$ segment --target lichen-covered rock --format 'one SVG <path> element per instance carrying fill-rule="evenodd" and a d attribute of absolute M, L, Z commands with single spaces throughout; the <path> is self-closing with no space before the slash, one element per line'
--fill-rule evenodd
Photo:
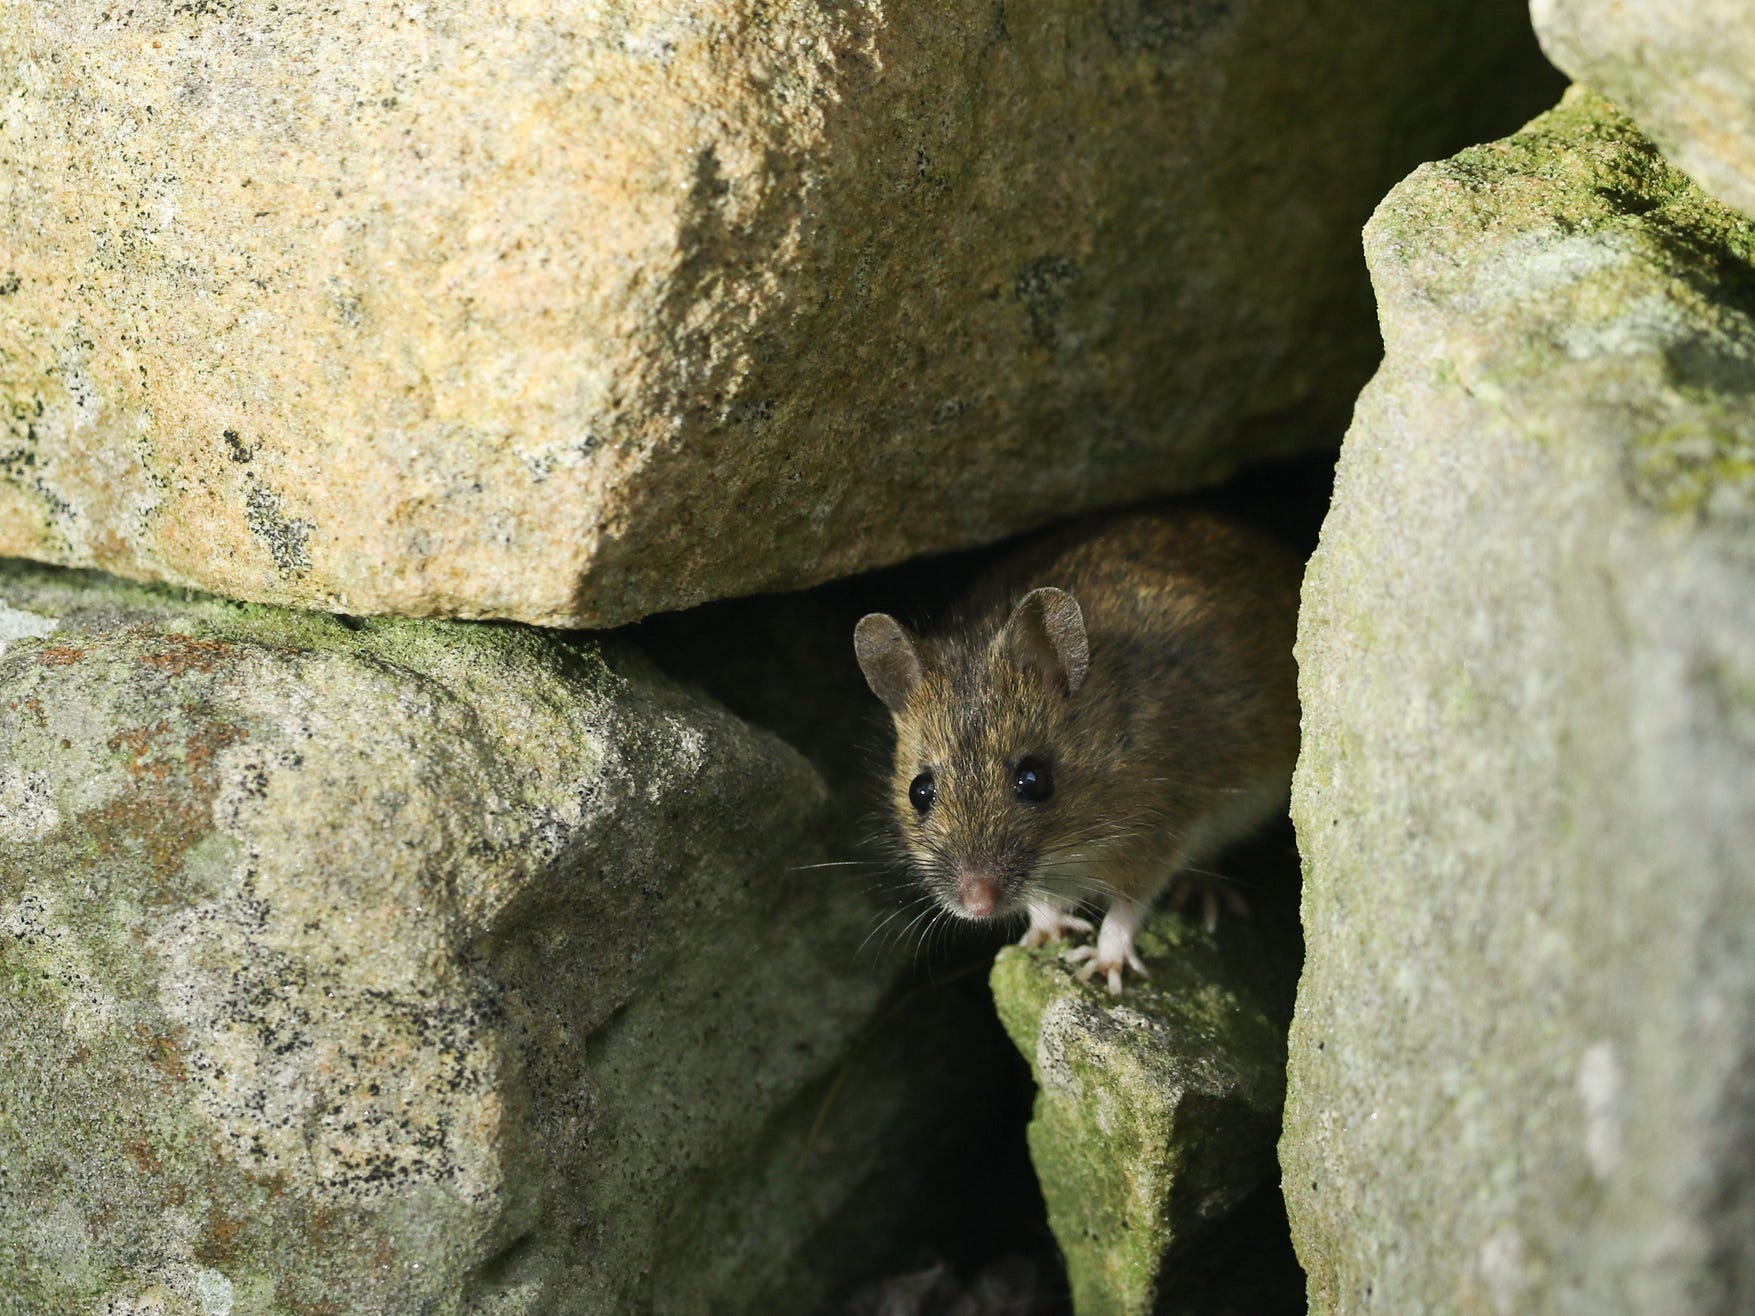
<path fill-rule="evenodd" d="M 794 871 L 825 801 L 821 780 L 791 749 L 662 678 L 625 644 L 564 642 L 522 628 L 337 619 L 194 599 L 16 563 L 0 569 L 0 1312 L 217 1313 L 803 1310 L 861 1273 L 822 1234 L 865 1193 L 907 1122 L 901 1088 L 919 1082 L 920 1052 L 873 1025 L 886 975 L 850 961 L 869 914 L 849 889 Z"/>
<path fill-rule="evenodd" d="M 1054 1233 L 1065 1260 L 1079 1316 L 1146 1316 L 1152 1312 L 1212 1311 L 1199 1294 L 1178 1291 L 1214 1244 L 1215 1227 L 1274 1175 L 1274 1143 L 1284 1091 L 1285 1028 L 1290 1004 L 1291 971 L 1245 924 L 1232 923 L 1210 937 L 1176 913 L 1162 913 L 1148 925 L 1138 944 L 1153 976 L 1114 999 L 1099 985 L 1078 983 L 1055 948 L 1002 950 L 991 973 L 994 997 L 1007 1031 L 1030 1063 L 1039 1089 L 1028 1140 Z"/>
<path fill-rule="evenodd" d="M 1663 150 L 1668 158 L 1708 192 L 1748 214 L 1755 215 L 1755 15 L 1744 0 L 1530 0 L 1537 35 L 1552 60 L 1573 77 L 1614 99 Z"/>
<path fill-rule="evenodd" d="M 1346 438 L 1332 510 L 1306 580 L 1299 646 L 1305 743 L 1295 785 L 1308 954 L 1292 1034 L 1284 1166 L 1287 1203 L 1314 1313 L 1740 1313 L 1755 1309 L 1755 785 L 1755 224 L 1704 196 L 1604 99 L 1578 90 L 1519 134 L 1417 171 L 1385 200 L 1366 233 L 1388 352 Z"/>
<path fill-rule="evenodd" d="M 594 5 L 475 0 L 369 5 L 213 0 L 153 6 L 70 0 L 9 9 L 0 45 L 0 553 L 195 585 L 230 596 L 358 614 L 489 616 L 598 627 L 710 598 L 820 580 L 936 549 L 991 539 L 1076 508 L 1214 480 L 1243 462 L 1323 441 L 1376 355 L 1354 236 L 1374 199 L 1413 162 L 1495 130 L 1539 60 L 1515 0 L 1459 8 L 1432 0 L 1134 0 L 882 5 L 875 0 L 620 0 Z"/>

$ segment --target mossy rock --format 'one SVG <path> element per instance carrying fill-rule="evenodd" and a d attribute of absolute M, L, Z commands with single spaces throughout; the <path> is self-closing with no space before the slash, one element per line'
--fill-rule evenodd
<path fill-rule="evenodd" d="M 1160 913 L 1137 939 L 1150 981 L 1133 980 L 1119 999 L 1098 983 L 1079 983 L 1056 947 L 1003 949 L 990 979 L 1003 1024 L 1031 1065 L 1039 1090 L 1028 1140 L 1056 1239 L 1066 1263 L 1079 1316 L 1145 1316 L 1152 1312 L 1213 1312 L 1204 1283 L 1189 1289 L 1188 1279 L 1205 1271 L 1202 1251 L 1222 1248 L 1218 1235 L 1228 1217 L 1274 1176 L 1274 1148 L 1284 1087 L 1285 1032 L 1292 968 L 1284 954 L 1245 923 L 1232 923 L 1209 936 L 1177 913 Z"/>
<path fill-rule="evenodd" d="M 628 645 L 506 626 L 354 620 L 242 605 L 21 564 L 0 564 L 0 1312 L 15 1315 L 96 1310 L 284 1316 L 347 1312 L 806 1311 L 866 1271 L 870 1239 L 835 1240 L 838 1219 L 886 1225 L 869 1201 L 900 1202 L 896 1167 L 929 1117 L 958 1103 L 954 1066 L 938 1063 L 929 1019 L 905 1039 L 878 1026 L 895 974 L 855 955 L 872 918 L 857 892 L 796 868 L 815 857 L 827 796 L 816 773 L 789 747 L 664 678 Z"/>
<path fill-rule="evenodd" d="M 1292 1033 L 1283 1160 L 1288 1210 L 1315 1313 L 1495 1312 L 1740 1313 L 1755 1308 L 1755 953 L 1755 810 L 1755 222 L 1706 196 L 1607 100 L 1579 88 L 1518 134 L 1419 169 L 1385 199 L 1365 234 L 1387 351 L 1345 441 L 1331 511 L 1306 577 L 1298 645 L 1305 740 L 1294 789 L 1308 954 Z"/>

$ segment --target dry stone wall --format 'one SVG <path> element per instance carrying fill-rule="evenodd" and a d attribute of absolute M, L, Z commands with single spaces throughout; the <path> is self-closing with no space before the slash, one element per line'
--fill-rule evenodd
<path fill-rule="evenodd" d="M 0 604 L 0 1313 L 817 1312 L 861 1282 L 872 1303 L 1057 1298 L 1052 1253 L 873 1277 L 941 1161 L 979 1175 L 999 1064 L 892 963 L 856 954 L 877 920 L 854 856 L 864 775 L 846 620 L 870 580 L 802 605 L 722 601 L 993 540 L 1080 509 L 1210 484 L 1249 464 L 1328 445 L 1377 352 L 1356 226 L 1408 165 L 1515 123 L 1543 74 L 1521 6 L 1230 0 L 473 3 L 66 2 L 0 16 L 0 556 Z M 1283 1053 L 1292 948 L 1261 922 L 1208 934 L 1164 910 L 1141 939 L 1155 976 L 1121 1001 L 1075 982 L 1054 950 L 1003 952 L 990 980 L 1000 1015 L 1040 1086 L 1029 1143 L 1079 1315 L 1295 1311 L 1283 1268 L 1237 1241 L 1277 1211 L 1271 1145 L 1283 1087 L 1282 1187 L 1313 1313 L 1734 1313 L 1755 1309 L 1755 882 L 1755 102 L 1750 25 L 1734 4 L 1535 0 L 1543 44 L 1583 86 L 1518 133 L 1421 167 L 1383 200 L 1364 235 L 1385 355 L 1356 408 L 1300 622 L 1305 744 L 1294 796 L 1308 953 Z M 906 603 L 949 599 L 959 564 L 932 561 L 895 586 Z M 604 628 L 710 600 L 613 637 L 455 619 Z M 648 651 L 796 746 L 659 672 Z"/>
<path fill-rule="evenodd" d="M 1284 1095 L 1285 1037 L 1295 966 L 1286 941 L 1236 918 L 1208 933 L 1180 913 L 1166 910 L 1143 932 L 1140 945 L 1151 975 L 1117 1001 L 1099 984 L 1079 983 L 1057 947 L 1002 949 L 991 976 L 995 1001 L 1010 1036 L 1031 1065 L 1038 1092 L 1028 1137 L 1054 1233 L 1066 1263 L 1073 1306 L 1080 1316 L 1150 1316 L 1155 1312 L 1281 1311 L 1297 1302 L 1299 1274 L 1289 1258 L 1228 1255 L 1253 1234 L 1235 1218 L 1246 1200 L 1275 1181 L 1273 1147 Z"/>

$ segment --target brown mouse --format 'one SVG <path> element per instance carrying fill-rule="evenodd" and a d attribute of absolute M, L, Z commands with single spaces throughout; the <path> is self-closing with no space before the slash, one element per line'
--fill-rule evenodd
<path fill-rule="evenodd" d="M 1038 541 L 1001 562 L 973 588 L 958 622 L 940 634 L 917 637 L 889 614 L 868 614 L 855 627 L 855 651 L 869 685 L 894 715 L 896 743 L 889 800 L 905 855 L 932 896 L 952 914 L 981 921 L 1028 915 L 1025 946 L 1092 929 L 1075 911 L 1084 902 L 1107 905 L 1095 943 L 1066 953 L 1119 994 L 1125 967 L 1145 973 L 1133 941 L 1154 900 L 1176 876 L 1284 810 L 1299 737 L 1293 646 L 1300 574 L 1298 560 L 1277 542 L 1213 511 L 1178 506 L 1118 515 Z"/>

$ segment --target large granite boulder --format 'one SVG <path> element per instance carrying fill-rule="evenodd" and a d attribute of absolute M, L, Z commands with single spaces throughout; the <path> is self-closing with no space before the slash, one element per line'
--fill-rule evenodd
<path fill-rule="evenodd" d="M 871 921 L 857 889 L 801 871 L 826 805 L 822 780 L 793 750 L 662 677 L 626 644 L 563 641 L 516 627 L 325 618 L 149 590 L 17 563 L 0 568 L 0 1313 L 168 1313 L 806 1311 L 866 1271 L 871 1241 L 838 1221 L 882 1231 L 884 1212 L 904 1209 L 912 1130 L 959 1108 L 954 1066 L 915 1012 L 879 1005 L 895 976 L 853 956 Z"/>
<path fill-rule="evenodd" d="M 597 627 L 723 595 L 812 582 L 935 549 L 987 540 L 1080 507 L 1211 481 L 1249 460 L 1324 442 L 1376 355 L 1353 235 L 1381 190 L 1417 160 L 1498 129 L 1540 62 L 1515 0 L 1459 8 L 1432 0 L 1210 0 L 915 4 L 628 0 L 599 5 L 453 0 L 394 5 L 67 2 L 15 7 L 0 28 L 0 553 L 195 585 L 230 596 L 360 614 L 488 616 Z"/>
<path fill-rule="evenodd" d="M 1214 1316 L 1221 1312 L 1271 1313 L 1290 1309 L 1275 1302 L 1298 1294 L 1296 1265 L 1262 1262 L 1261 1240 L 1237 1235 L 1259 1229 L 1258 1210 L 1234 1219 L 1275 1177 L 1274 1146 L 1284 1094 L 1285 1034 L 1296 967 L 1287 947 L 1236 920 L 1207 935 L 1178 913 L 1166 910 L 1148 924 L 1138 944 L 1153 976 L 1116 999 L 1098 984 L 1079 983 L 1054 946 L 1033 950 L 1009 946 L 998 956 L 990 979 L 1001 1020 L 1032 1068 L 1038 1090 L 1028 1141 L 1054 1233 L 1068 1269 L 1074 1308 L 1081 1316 Z M 1239 1277 L 1225 1265 L 1243 1250 L 1250 1273 Z M 1283 1215 L 1276 1232 L 1284 1249 Z"/>
<path fill-rule="evenodd" d="M 1755 15 L 1744 0 L 1530 0 L 1538 38 L 1553 61 L 1572 76 L 1607 95 L 1632 116 L 1672 161 L 1708 192 L 1748 214 L 1755 214 Z"/>
<path fill-rule="evenodd" d="M 1291 1039 L 1287 1120 L 1281 1151 L 1288 1208 L 1315 1313 L 1741 1313 L 1755 1309 L 1755 676 L 1755 224 L 1706 197 L 1604 99 L 1578 89 L 1520 133 L 1417 171 L 1384 201 L 1365 235 L 1388 351 L 1346 438 L 1331 512 L 1306 581 L 1299 645 L 1305 741 L 1295 786 L 1308 952 Z"/>

